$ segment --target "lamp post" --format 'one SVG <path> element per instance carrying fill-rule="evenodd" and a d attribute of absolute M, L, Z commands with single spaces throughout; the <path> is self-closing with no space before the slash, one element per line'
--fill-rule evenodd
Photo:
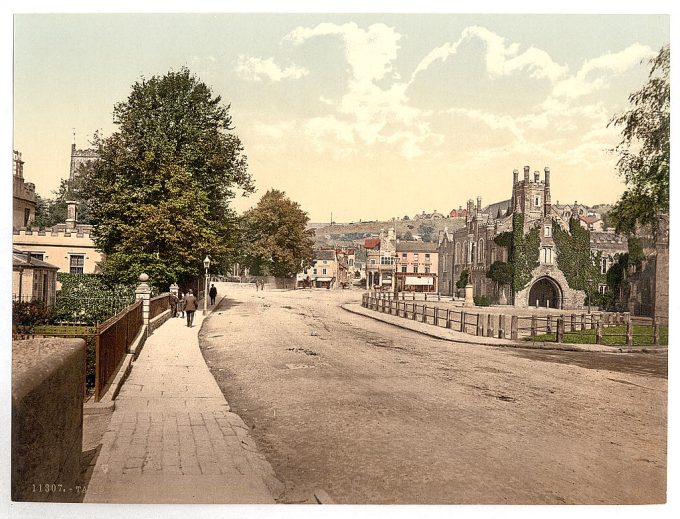
<path fill-rule="evenodd" d="M 204 300 L 204 304 L 203 315 L 205 316 L 207 313 L 208 286 L 208 277 L 209 269 L 211 261 L 207 255 L 203 262 L 205 269 L 205 283 Z"/>
<path fill-rule="evenodd" d="M 398 299 L 398 287 L 397 276 L 400 260 L 398 256 L 394 258 L 394 275 L 393 279 L 394 287 L 393 286 L 394 292 L 394 300 Z"/>
<path fill-rule="evenodd" d="M 591 285 L 592 283 L 592 279 L 590 278 L 589 277 L 587 281 L 588 283 L 588 312 L 590 315 L 591 311 L 591 297 L 592 289 Z"/>

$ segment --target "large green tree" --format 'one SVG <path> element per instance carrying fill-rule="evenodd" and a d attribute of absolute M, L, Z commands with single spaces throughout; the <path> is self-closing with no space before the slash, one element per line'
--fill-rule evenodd
<path fill-rule="evenodd" d="M 306 230 L 309 218 L 299 205 L 286 197 L 284 192 L 272 189 L 266 192 L 255 207 L 244 213 L 241 219 L 242 235 L 242 260 L 254 275 L 270 275 L 279 277 L 290 277 L 299 272 L 303 266 L 308 265 L 313 258 L 313 230 Z"/>
<path fill-rule="evenodd" d="M 656 57 L 650 60 L 651 69 L 647 83 L 641 89 L 628 96 L 631 107 L 628 111 L 614 117 L 609 124 L 621 127 L 622 140 L 614 150 L 619 156 L 617 165 L 620 174 L 625 180 L 627 189 L 609 213 L 610 218 L 618 232 L 634 233 L 637 226 L 650 224 L 655 227 L 659 214 L 668 212 L 669 208 L 670 134 L 670 48 L 667 44 L 660 51 Z"/>
<path fill-rule="evenodd" d="M 67 202 L 72 200 L 77 202 L 77 215 L 78 223 L 90 224 L 90 211 L 87 202 L 87 197 L 83 191 L 84 188 L 82 179 L 77 176 L 75 180 L 70 180 L 62 179 L 58 190 L 52 192 L 53 197 L 47 198 L 37 196 L 36 214 L 34 225 L 39 228 L 42 229 L 65 223 L 67 216 Z"/>
<path fill-rule="evenodd" d="M 96 246 L 106 254 L 104 273 L 124 281 L 133 281 L 144 270 L 156 286 L 165 287 L 173 281 L 183 282 L 202 273 L 202 259 L 208 254 L 218 268 L 227 266 L 235 255 L 238 240 L 237 217 L 229 205 L 238 190 L 249 195 L 254 189 L 240 140 L 233 132 L 230 108 L 190 71 L 183 69 L 136 82 L 126 100 L 115 105 L 112 118 L 119 129 L 109 137 L 94 136 L 100 159 L 89 164 L 81 173 L 88 198 Z"/>

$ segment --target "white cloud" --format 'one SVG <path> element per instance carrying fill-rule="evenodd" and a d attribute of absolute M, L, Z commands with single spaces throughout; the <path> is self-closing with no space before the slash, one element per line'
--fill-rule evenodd
<path fill-rule="evenodd" d="M 654 53 L 650 47 L 636 43 L 619 52 L 606 54 L 587 61 L 576 74 L 557 83 L 553 89 L 552 96 L 571 99 L 577 98 L 608 87 L 612 76 L 619 75 L 633 67 L 639 65 L 641 61 L 654 55 Z"/>
<path fill-rule="evenodd" d="M 477 26 L 470 26 L 463 30 L 459 39 L 455 42 L 448 42 L 432 50 L 423 58 L 414 71 L 411 77 L 411 82 L 415 81 L 416 75 L 425 70 L 438 60 L 446 61 L 448 57 L 457 53 L 460 46 L 465 42 L 472 39 L 478 39 L 485 43 L 486 48 L 485 61 L 487 73 L 492 77 L 504 76 L 525 70 L 529 71 L 531 77 L 537 79 L 547 79 L 552 82 L 556 81 L 568 72 L 568 66 L 555 63 L 546 51 L 531 47 L 519 55 L 519 43 L 507 43 L 504 38 L 483 27 Z"/>
<path fill-rule="evenodd" d="M 282 122 L 272 123 L 255 122 L 253 125 L 253 130 L 260 136 L 261 136 L 273 139 L 280 139 L 293 130 L 295 126 L 295 123 L 291 121 L 280 121 Z"/>
<path fill-rule="evenodd" d="M 287 79 L 298 79 L 309 74 L 309 70 L 305 68 L 294 65 L 284 68 L 275 63 L 274 58 L 262 58 L 239 55 L 237 59 L 235 70 L 238 75 L 243 79 L 261 82 L 264 79 L 277 82 Z"/>

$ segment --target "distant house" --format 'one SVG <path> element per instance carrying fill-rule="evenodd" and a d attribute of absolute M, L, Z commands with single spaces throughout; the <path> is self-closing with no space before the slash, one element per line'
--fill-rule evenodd
<path fill-rule="evenodd" d="M 311 266 L 304 269 L 302 273 L 297 276 L 297 285 L 302 287 L 307 286 L 317 288 L 335 288 L 338 286 L 339 264 L 336 250 L 320 250 L 314 251 L 314 259 Z M 343 259 L 343 264 L 344 276 L 347 277 L 347 271 L 345 259 Z"/>
<path fill-rule="evenodd" d="M 23 174 L 24 163 L 20 152 L 13 150 L 13 229 L 24 228 L 31 226 L 35 218 L 37 202 L 37 197 L 34 184 L 25 181 Z"/>
<path fill-rule="evenodd" d="M 54 305 L 56 297 L 56 275 L 58 267 L 35 258 L 28 252 L 13 249 L 12 297 L 14 301 L 30 302 L 35 301 L 43 302 L 48 305 Z"/>
<path fill-rule="evenodd" d="M 401 241 L 396 244 L 396 254 L 397 260 L 396 269 L 397 291 L 430 292 L 438 292 L 438 245 L 434 243 Z"/>

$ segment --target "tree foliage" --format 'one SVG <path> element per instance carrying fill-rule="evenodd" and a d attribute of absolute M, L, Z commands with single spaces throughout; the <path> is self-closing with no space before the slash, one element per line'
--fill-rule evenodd
<path fill-rule="evenodd" d="M 242 260 L 253 275 L 270 275 L 280 277 L 291 277 L 301 270 L 303 266 L 309 265 L 313 258 L 313 230 L 306 230 L 309 218 L 296 202 L 291 201 L 282 191 L 268 190 L 255 207 L 245 212 L 241 218 L 242 240 Z"/>
<path fill-rule="evenodd" d="M 511 284 L 514 276 L 514 269 L 512 264 L 500 261 L 495 261 L 490 267 L 486 274 L 486 277 L 492 280 L 498 287 Z"/>
<path fill-rule="evenodd" d="M 655 226 L 659 213 L 669 212 L 670 131 L 670 48 L 667 44 L 660 51 L 657 56 L 650 60 L 651 69 L 647 83 L 640 89 L 629 96 L 630 110 L 613 118 L 608 124 L 621 127 L 622 140 L 614 150 L 619 155 L 617 167 L 627 186 L 626 190 L 610 212 L 609 216 L 616 228 L 617 232 L 633 233 L 638 225 L 651 224 Z"/>
<path fill-rule="evenodd" d="M 65 179 L 61 180 L 58 190 L 52 192 L 53 197 L 47 198 L 43 198 L 37 195 L 36 214 L 33 226 L 43 229 L 51 227 L 58 224 L 62 224 L 66 221 L 68 214 L 67 202 L 72 200 L 77 202 L 77 217 L 78 223 L 87 224 L 91 223 L 90 218 L 90 212 L 85 193 L 83 182 L 80 177 L 76 177 L 73 181 Z"/>
<path fill-rule="evenodd" d="M 100 158 L 86 165 L 81 173 L 91 213 L 95 245 L 107 255 L 103 272 L 124 282 L 134 282 L 142 271 L 147 271 L 154 285 L 165 288 L 173 281 L 183 282 L 201 273 L 203 257 L 209 255 L 217 269 L 226 267 L 235 256 L 237 245 L 237 218 L 229 204 L 238 189 L 246 195 L 254 191 L 240 139 L 234 134 L 228 106 L 188 70 L 184 68 L 179 71 L 138 81 L 133 86 L 128 98 L 114 107 L 113 118 L 118 130 L 109 137 L 95 135 L 94 142 Z"/>
<path fill-rule="evenodd" d="M 460 274 L 459 279 L 456 283 L 456 288 L 460 289 L 464 289 L 468 283 L 469 277 L 469 272 L 467 269 L 463 269 Z"/>

